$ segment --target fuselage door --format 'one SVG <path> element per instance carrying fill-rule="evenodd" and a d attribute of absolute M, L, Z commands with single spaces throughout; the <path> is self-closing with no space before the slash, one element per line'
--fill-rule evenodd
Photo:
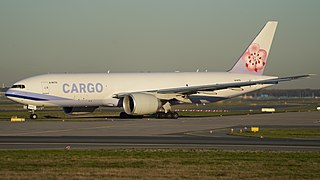
<path fill-rule="evenodd" d="M 42 93 L 45 94 L 49 94 L 49 83 L 47 82 L 41 82 L 42 88 Z"/>

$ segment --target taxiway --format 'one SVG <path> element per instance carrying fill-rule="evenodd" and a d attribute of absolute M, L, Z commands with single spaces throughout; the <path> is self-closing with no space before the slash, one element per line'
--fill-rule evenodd
<path fill-rule="evenodd" d="M 67 146 L 74 148 L 212 148 L 221 149 L 272 150 L 303 151 L 320 151 L 320 143 L 319 139 L 285 139 L 263 138 L 252 138 L 229 136 L 227 134 L 231 128 L 236 130 L 240 128 L 253 126 L 266 127 L 279 127 L 283 128 L 290 127 L 320 128 L 320 112 L 296 112 L 294 113 L 284 113 L 264 114 L 233 116 L 185 118 L 173 119 L 137 119 L 123 120 L 115 118 L 106 118 L 94 121 L 83 121 L 71 120 L 65 121 L 61 120 L 45 121 L 34 121 L 17 123 L 13 123 L 5 121 L 0 122 L 0 149 L 61 149 Z"/>

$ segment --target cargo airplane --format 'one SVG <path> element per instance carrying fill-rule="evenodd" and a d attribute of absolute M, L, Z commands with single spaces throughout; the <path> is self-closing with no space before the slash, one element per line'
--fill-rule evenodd
<path fill-rule="evenodd" d="M 277 84 L 280 82 L 308 77 L 311 75 L 302 75 L 286 77 L 279 77 L 263 75 L 278 22 L 274 21 L 269 21 L 251 43 L 232 68 L 226 72 L 184 72 L 162 73 L 90 73 L 68 74 L 48 74 L 35 76 L 16 82 L 5 94 L 8 98 L 16 102 L 23 104 L 31 113 L 30 118 L 34 119 L 38 118 L 34 111 L 50 106 L 55 106 L 62 107 L 63 111 L 68 114 L 80 114 L 92 112 L 100 106 L 117 107 L 123 107 L 124 112 L 120 113 L 120 117 L 124 118 L 154 114 L 159 118 L 178 118 L 178 114 L 170 109 L 172 105 L 183 103 L 198 103 L 200 104 L 211 103 L 230 98 Z"/>

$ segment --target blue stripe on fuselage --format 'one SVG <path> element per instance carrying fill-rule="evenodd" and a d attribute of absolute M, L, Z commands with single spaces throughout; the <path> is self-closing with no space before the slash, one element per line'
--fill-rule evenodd
<path fill-rule="evenodd" d="M 18 98 L 31 100 L 38 101 L 43 101 L 60 100 L 69 100 L 69 99 L 56 96 L 41 94 L 29 92 L 19 91 L 15 90 L 11 90 L 9 89 L 5 94 L 5 96 L 9 97 L 13 97 Z"/>
<path fill-rule="evenodd" d="M 20 95 L 10 94 L 6 93 L 5 95 L 8 97 L 13 97 L 18 98 L 31 100 L 40 101 L 50 101 L 47 99 L 45 99 L 33 97 Z"/>

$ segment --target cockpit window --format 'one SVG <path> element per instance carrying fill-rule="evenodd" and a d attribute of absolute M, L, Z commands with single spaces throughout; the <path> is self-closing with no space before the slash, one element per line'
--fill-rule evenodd
<path fill-rule="evenodd" d="M 10 88 L 15 88 L 24 89 L 25 87 L 25 85 L 17 84 L 18 85 L 14 85 Z"/>

